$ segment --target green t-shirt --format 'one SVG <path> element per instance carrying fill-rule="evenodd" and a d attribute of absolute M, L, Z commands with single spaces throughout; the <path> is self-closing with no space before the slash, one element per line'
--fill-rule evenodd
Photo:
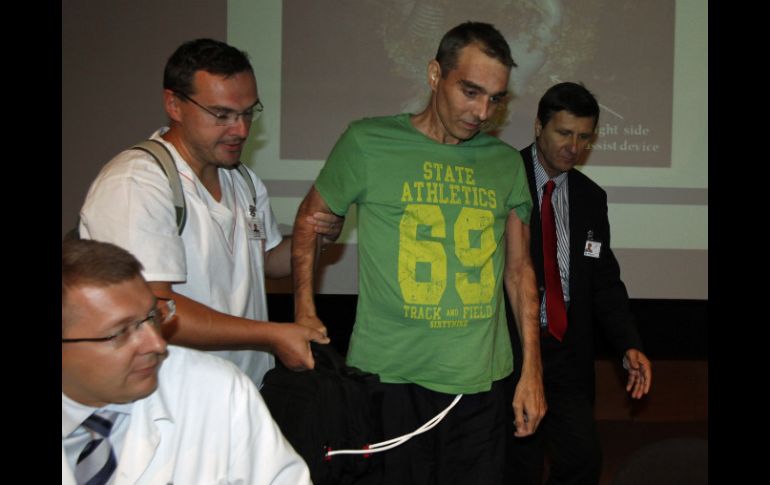
<path fill-rule="evenodd" d="M 522 159 L 516 150 L 496 138 L 482 133 L 458 145 L 441 144 L 425 136 L 411 125 L 410 114 L 364 119 L 352 123 L 336 144 L 314 185 L 333 212 L 343 216 L 353 202 L 358 205 L 359 299 L 348 355 L 348 364 L 379 375 L 382 383 L 415 383 L 431 390 L 453 394 L 489 391 L 492 382 L 506 377 L 512 370 L 512 356 L 502 296 L 505 253 L 504 228 L 509 211 L 514 209 L 522 221 L 528 224 L 532 205 Z"/>

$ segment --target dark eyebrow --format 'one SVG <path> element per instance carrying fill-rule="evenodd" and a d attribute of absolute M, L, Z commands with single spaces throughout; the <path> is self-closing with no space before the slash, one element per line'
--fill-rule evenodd
<path fill-rule="evenodd" d="M 571 135 L 573 134 L 577 134 L 579 136 L 585 137 L 592 136 L 594 132 L 579 132 L 566 128 L 560 128 L 556 131 Z"/>
<path fill-rule="evenodd" d="M 219 105 L 209 106 L 209 109 L 223 112 L 228 113 L 232 112 L 235 113 L 239 113 L 254 109 L 260 102 L 259 97 L 254 103 L 244 110 L 239 112 L 234 109 L 227 107 L 221 106 Z"/>
<path fill-rule="evenodd" d="M 459 84 L 466 88 L 474 89 L 484 94 L 488 94 L 486 89 L 481 86 L 477 85 L 477 84 L 467 80 L 458 80 Z M 508 92 L 506 89 L 500 92 L 493 94 L 492 97 L 502 97 L 506 96 Z"/>

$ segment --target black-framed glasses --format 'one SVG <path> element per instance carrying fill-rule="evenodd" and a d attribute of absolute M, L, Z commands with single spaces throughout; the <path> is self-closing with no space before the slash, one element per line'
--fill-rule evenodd
<path fill-rule="evenodd" d="M 174 299 L 158 298 L 155 308 L 152 309 L 145 318 L 138 321 L 127 324 L 119 331 L 109 336 L 104 337 L 86 338 L 62 338 L 62 343 L 91 342 L 106 342 L 110 341 L 117 347 L 127 343 L 135 333 L 139 331 L 142 325 L 147 321 L 155 330 L 159 330 L 161 325 L 168 322 L 174 317 L 176 309 Z"/>
<path fill-rule="evenodd" d="M 193 99 L 189 96 L 183 93 L 175 91 L 175 95 L 191 102 L 215 118 L 216 125 L 221 126 L 229 126 L 235 124 L 240 116 L 245 121 L 249 123 L 258 118 L 261 114 L 264 108 L 260 100 L 257 100 L 256 103 L 246 110 L 239 112 L 227 109 L 220 109 L 219 112 L 210 110 Z"/>

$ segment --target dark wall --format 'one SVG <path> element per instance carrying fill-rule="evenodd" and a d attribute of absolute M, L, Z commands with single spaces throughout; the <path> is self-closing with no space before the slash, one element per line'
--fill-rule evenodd
<path fill-rule="evenodd" d="M 146 137 L 167 122 L 162 106 L 162 73 L 167 59 L 178 45 L 187 40 L 205 36 L 226 41 L 227 23 L 227 2 L 223 0 L 113 0 L 106 2 L 87 0 L 62 0 L 62 235 L 74 225 L 89 185 L 103 165 L 121 150 Z"/>
<path fill-rule="evenodd" d="M 708 360 L 708 300 L 672 300 L 630 299 L 630 306 L 640 332 L 646 355 L 653 360 Z M 316 295 L 316 303 L 319 316 L 326 325 L 333 345 L 343 354 L 347 351 L 350 335 L 355 318 L 357 295 Z M 291 294 L 268 294 L 269 319 L 284 322 L 293 320 L 293 298 Z M 606 359 L 612 356 L 610 349 L 601 335 L 597 335 L 597 359 Z"/>

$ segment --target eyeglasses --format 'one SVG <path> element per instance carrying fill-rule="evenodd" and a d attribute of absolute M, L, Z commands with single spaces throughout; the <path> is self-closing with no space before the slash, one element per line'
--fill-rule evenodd
<path fill-rule="evenodd" d="M 249 123 L 260 116 L 264 108 L 260 100 L 257 100 L 256 103 L 246 110 L 242 112 L 237 112 L 227 109 L 222 109 L 218 112 L 212 111 L 199 103 L 186 94 L 179 92 L 173 92 L 179 97 L 191 102 L 215 118 L 215 124 L 218 126 L 229 126 L 235 124 L 237 121 L 238 117 L 242 117 L 244 121 Z"/>
<path fill-rule="evenodd" d="M 155 308 L 149 312 L 146 318 L 126 325 L 120 330 L 114 334 L 106 337 L 86 338 L 62 339 L 62 343 L 91 342 L 106 342 L 110 341 L 117 347 L 121 346 L 131 340 L 132 336 L 139 331 L 143 323 L 147 322 L 152 326 L 154 330 L 159 330 L 161 325 L 168 322 L 174 317 L 176 309 L 174 299 L 159 298 Z"/>

